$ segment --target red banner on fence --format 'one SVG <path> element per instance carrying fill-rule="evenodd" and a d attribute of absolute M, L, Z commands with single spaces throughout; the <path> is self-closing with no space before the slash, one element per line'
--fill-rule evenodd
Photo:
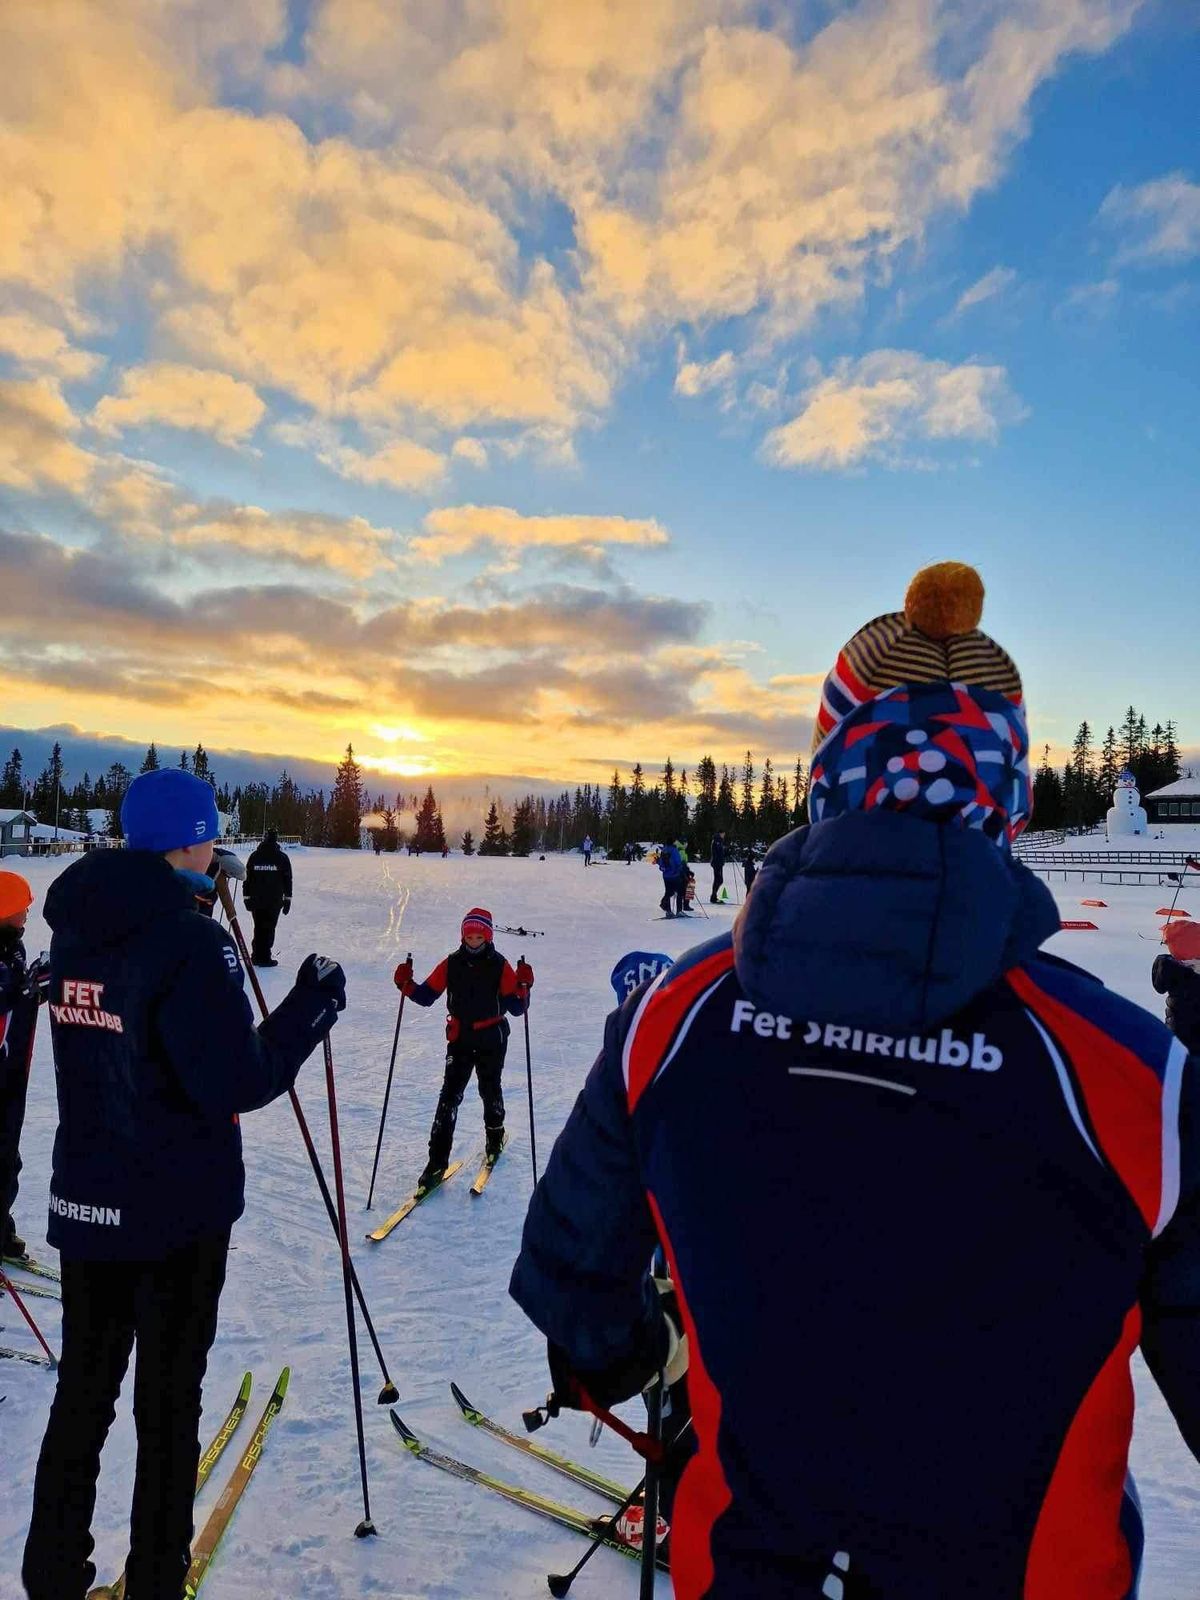
<path fill-rule="evenodd" d="M 1107 908 L 1107 903 L 1099 899 L 1085 899 L 1080 902 L 1082 906 L 1094 908 Z"/>
<path fill-rule="evenodd" d="M 1061 930 L 1072 930 L 1081 931 L 1085 930 L 1098 931 L 1098 927 L 1094 922 L 1082 920 L 1063 920 L 1060 924 Z"/>

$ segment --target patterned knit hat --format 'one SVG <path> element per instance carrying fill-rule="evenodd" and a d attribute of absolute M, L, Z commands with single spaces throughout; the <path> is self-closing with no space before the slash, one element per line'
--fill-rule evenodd
<path fill-rule="evenodd" d="M 1017 706 L 1022 706 L 1022 684 L 1014 662 L 992 639 L 978 629 L 984 598 L 983 582 L 974 568 L 958 562 L 943 562 L 922 569 L 909 584 L 903 611 L 879 616 L 860 629 L 840 652 L 834 669 L 826 678 L 813 738 L 814 753 L 844 717 L 885 690 L 905 685 L 950 682 L 1003 694 Z"/>
<path fill-rule="evenodd" d="M 933 821 L 977 829 L 1006 849 L 1027 822 L 1032 808 L 1028 742 L 1019 673 L 1009 656 L 980 629 L 984 585 L 974 569 L 952 561 L 921 570 L 910 584 L 903 612 L 880 615 L 851 638 L 825 682 L 815 732 L 809 803 L 814 822 L 850 810 L 893 809 Z"/>
<path fill-rule="evenodd" d="M 492 942 L 494 935 L 494 927 L 492 915 L 488 910 L 476 907 L 470 910 L 462 921 L 461 934 L 464 942 L 469 935 L 481 936 L 485 941 Z"/>

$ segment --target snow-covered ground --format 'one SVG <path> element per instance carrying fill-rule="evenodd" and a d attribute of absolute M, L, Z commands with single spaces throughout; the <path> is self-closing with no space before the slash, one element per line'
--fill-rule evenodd
<path fill-rule="evenodd" d="M 421 1165 L 442 1066 L 442 1011 L 406 1010 L 374 1213 L 363 1211 L 395 1017 L 391 968 L 410 948 L 420 977 L 456 943 L 460 916 L 476 903 L 491 908 L 498 923 L 544 930 L 545 938 L 497 937 L 507 956 L 527 955 L 537 972 L 531 1030 L 542 1162 L 596 1052 L 612 997 L 607 976 L 619 956 L 636 947 L 677 954 L 732 919 L 733 905 L 682 923 L 656 921 L 660 878 L 649 864 L 584 867 L 579 856 L 544 860 L 435 859 L 303 850 L 295 854 L 296 900 L 276 946 L 283 965 L 264 976 L 269 999 L 283 994 L 300 959 L 313 948 L 338 956 L 348 970 L 351 1006 L 333 1033 L 356 1264 L 401 1397 L 399 1411 L 424 1437 L 485 1468 L 584 1507 L 590 1496 L 461 1422 L 447 1390 L 454 1377 L 477 1404 L 511 1425 L 547 1391 L 543 1345 L 505 1293 L 531 1183 L 522 1037 L 514 1030 L 506 1077 L 511 1145 L 483 1199 L 469 1195 L 470 1166 L 379 1247 L 360 1236 L 407 1193 Z M 254 1418 L 284 1361 L 293 1366 L 292 1388 L 253 1484 L 205 1584 L 207 1600 L 264 1600 L 300 1593 L 318 1600 L 451 1600 L 477 1593 L 508 1600 L 545 1594 L 544 1573 L 565 1568 L 583 1551 L 579 1540 L 407 1456 L 375 1399 L 379 1379 L 367 1339 L 360 1334 L 373 1514 L 382 1537 L 361 1543 L 351 1536 L 361 1514 L 339 1265 L 335 1245 L 286 1100 L 243 1121 L 248 1177 L 248 1213 L 237 1229 L 206 1390 L 210 1423 L 230 1402 L 245 1368 L 255 1370 Z M 1143 1600 L 1187 1600 L 1200 1558 L 1200 1477 L 1151 1382 L 1139 1367 L 1135 1463 L 1149 1529 Z M 1054 883 L 1064 918 L 1091 918 L 1099 931 L 1060 933 L 1050 947 L 1091 967 L 1119 992 L 1157 1009 L 1149 978 L 1157 916 L 1173 890 Z M 0 1600 L 15 1600 L 32 1473 L 54 1382 L 50 1375 L 16 1363 L 0 1363 Z M 45 1190 L 55 1118 L 49 1035 L 42 1019 L 23 1146 L 26 1169 L 16 1216 L 32 1247 L 43 1256 Z M 123 1561 L 134 1445 L 128 1386 L 105 1456 L 95 1527 L 102 1578 Z M 627 1448 L 607 1437 L 589 1454 L 585 1420 L 567 1416 L 540 1437 L 624 1480 L 637 1476 Z M 637 1593 L 636 1568 L 602 1551 L 574 1592 L 601 1597 Z M 320 1055 L 305 1068 L 297 1085 L 330 1173 Z M 468 1089 L 455 1150 L 473 1160 L 483 1142 L 478 1097 Z M 23 862 L 40 900 L 70 859 Z M 4 1343 L 32 1347 L 13 1310 L 0 1301 Z M 1167 829 L 1161 848 L 1195 848 L 1200 832 Z M 202 1521 L 230 1466 L 226 1457 L 205 1492 L 196 1520 Z M 59 1316 L 51 1301 L 32 1302 L 55 1343 Z M 36 908 L 26 942 L 32 954 L 49 942 Z M 1200 917 L 1200 881 L 1179 903 Z M 1084 897 L 1108 901 L 1105 909 L 1081 909 Z"/>

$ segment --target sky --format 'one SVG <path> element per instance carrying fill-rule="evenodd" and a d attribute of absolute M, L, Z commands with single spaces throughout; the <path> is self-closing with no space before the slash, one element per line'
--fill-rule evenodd
<path fill-rule="evenodd" d="M 1132 702 L 1200 751 L 1197 496 L 1200 443 L 1200 11 L 1165 0 L 792 0 L 238 0 L 46 0 L 0 7 L 0 662 L 0 722 L 333 762 L 348 741 L 381 777 L 487 774 L 605 782 L 615 765 L 807 754 L 820 681 L 854 629 L 901 604 L 909 576 L 931 559 L 975 562 L 988 588 L 983 624 L 1022 667 L 1035 746 L 1065 747 L 1084 716 L 1102 732 Z"/>

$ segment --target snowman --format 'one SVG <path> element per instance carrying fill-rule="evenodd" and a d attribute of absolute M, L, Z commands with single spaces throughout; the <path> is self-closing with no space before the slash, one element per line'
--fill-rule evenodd
<path fill-rule="evenodd" d="M 1119 775 L 1113 797 L 1113 806 L 1108 810 L 1106 820 L 1108 837 L 1146 834 L 1148 824 L 1147 813 L 1140 803 L 1140 797 L 1135 778 L 1131 771 L 1125 769 Z"/>

